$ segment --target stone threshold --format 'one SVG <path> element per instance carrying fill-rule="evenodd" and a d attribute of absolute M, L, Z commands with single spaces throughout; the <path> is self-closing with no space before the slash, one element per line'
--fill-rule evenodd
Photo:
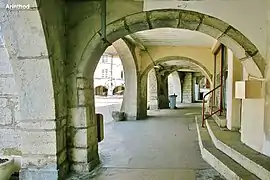
<path fill-rule="evenodd" d="M 224 129 L 222 130 L 213 120 L 209 119 L 207 120 L 206 121 L 206 126 L 212 141 L 216 148 L 223 152 L 224 153 L 242 166 L 250 172 L 257 176 L 258 177 L 263 180 L 269 180 L 270 178 L 270 157 L 264 155 L 254 150 L 243 143 L 241 141 L 241 134 L 238 132 L 228 131 L 230 130 Z"/>
<path fill-rule="evenodd" d="M 196 121 L 198 137 L 201 154 L 204 160 L 209 164 L 228 180 L 257 180 L 260 179 L 244 168 L 224 153 L 215 147 L 207 128 L 202 128 L 201 125 L 201 116 L 195 118 Z"/>

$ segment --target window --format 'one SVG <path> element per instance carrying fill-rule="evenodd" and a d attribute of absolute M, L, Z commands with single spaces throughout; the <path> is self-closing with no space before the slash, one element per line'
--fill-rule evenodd
<path fill-rule="evenodd" d="M 124 74 L 122 70 L 121 73 L 121 79 L 124 79 Z"/>
<path fill-rule="evenodd" d="M 110 56 L 108 55 L 103 55 L 102 58 L 102 63 L 108 63 L 110 59 Z"/>
<path fill-rule="evenodd" d="M 102 78 L 108 78 L 108 69 L 102 69 Z"/>

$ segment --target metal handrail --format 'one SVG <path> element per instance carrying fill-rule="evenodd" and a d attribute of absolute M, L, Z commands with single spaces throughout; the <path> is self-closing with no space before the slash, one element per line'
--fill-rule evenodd
<path fill-rule="evenodd" d="M 203 117 L 202 122 L 202 127 L 204 127 L 205 121 L 205 120 L 218 112 L 221 111 L 221 108 L 220 108 L 216 111 L 213 113 L 211 111 L 211 114 L 209 116 L 205 117 L 205 100 L 206 96 L 212 93 L 219 88 L 223 86 L 222 85 L 221 83 L 220 85 L 210 91 L 203 96 L 203 100 L 202 113 L 202 119 Z"/>

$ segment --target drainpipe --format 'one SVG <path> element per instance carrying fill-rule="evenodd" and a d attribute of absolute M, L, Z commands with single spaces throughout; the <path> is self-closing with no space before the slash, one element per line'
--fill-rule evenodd
<path fill-rule="evenodd" d="M 214 54 L 214 70 L 213 85 L 213 90 L 215 88 L 216 84 L 216 54 Z M 211 104 L 210 113 L 211 114 L 213 110 L 213 106 L 216 104 L 215 101 L 216 100 L 215 97 L 215 91 L 213 91 L 212 94 L 212 100 Z"/>
<path fill-rule="evenodd" d="M 223 105 L 222 103 L 223 99 L 222 95 L 223 97 L 223 74 L 224 58 L 225 53 L 224 48 L 225 50 L 224 45 L 222 45 L 221 48 L 221 62 L 220 77 L 220 86 L 221 84 L 220 89 L 220 105 L 219 110 L 220 108 L 220 114 L 219 114 L 221 117 L 223 110 Z"/>

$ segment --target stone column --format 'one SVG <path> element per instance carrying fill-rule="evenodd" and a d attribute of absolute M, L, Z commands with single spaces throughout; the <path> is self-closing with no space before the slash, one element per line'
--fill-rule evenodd
<path fill-rule="evenodd" d="M 96 133 L 96 121 L 95 108 L 94 97 L 93 76 L 89 76 L 89 78 L 83 77 L 78 77 L 71 76 L 69 79 L 69 84 L 73 84 L 77 87 L 74 89 L 69 88 L 69 93 L 71 97 L 69 104 L 69 119 L 68 139 L 69 153 L 71 164 L 71 170 L 77 172 L 88 172 L 92 170 L 99 163 L 98 148 L 98 143 Z"/>
<path fill-rule="evenodd" d="M 233 53 L 229 48 L 227 51 L 228 65 L 227 90 L 226 94 L 227 102 L 227 128 L 231 130 L 236 130 L 240 129 L 240 121 L 241 115 L 240 117 L 241 112 L 240 110 L 241 106 L 241 102 L 239 99 L 235 99 L 235 83 L 236 81 L 240 81 L 242 78 L 242 66 L 239 60 L 238 60 L 234 57 Z"/>
<path fill-rule="evenodd" d="M 56 24 L 48 20 L 47 22 L 52 28 L 45 29 L 47 34 L 53 31 L 53 42 L 45 41 L 45 36 L 38 9 L 44 10 L 44 7 L 37 7 L 36 1 L 29 2 L 31 9 L 20 11 L 11 11 L 5 10 L 0 12 L 0 17 L 8 18 L 1 21 L 7 49 L 9 54 L 9 58 L 13 67 L 19 99 L 18 105 L 19 109 L 19 114 L 15 117 L 16 125 L 15 130 L 21 135 L 12 143 L 17 143 L 20 148 L 18 149 L 11 145 L 10 148 L 21 155 L 22 161 L 20 175 L 20 179 L 33 179 L 56 180 L 67 174 L 68 168 L 66 141 L 66 122 L 67 118 L 66 99 L 66 88 L 63 69 L 65 69 L 64 64 L 64 56 L 65 52 L 62 45 L 64 33 L 62 27 L 64 26 L 58 16 L 62 13 L 56 4 L 50 7 L 50 14 L 56 8 L 58 13 L 55 18 L 49 19 L 58 23 Z M 57 1 L 51 1 L 52 4 Z M 50 57 L 48 51 L 51 52 Z M 54 60 L 52 64 L 50 60 Z M 12 102 L 8 103 L 12 106 Z"/>
<path fill-rule="evenodd" d="M 145 75 L 141 77 L 138 77 L 138 81 L 137 98 L 137 119 L 140 120 L 145 119 L 147 116 L 147 83 L 148 75 Z"/>
<path fill-rule="evenodd" d="M 196 100 L 197 95 L 198 97 L 198 91 L 196 91 L 196 88 L 197 76 L 196 77 L 194 72 L 193 74 L 192 81 L 192 90 L 191 88 L 192 92 L 192 102 L 195 102 Z"/>
<path fill-rule="evenodd" d="M 200 92 L 200 88 L 199 83 L 194 83 L 194 101 L 198 101 L 199 100 Z"/>
<path fill-rule="evenodd" d="M 147 100 L 148 98 L 149 108 L 150 110 L 154 110 L 158 109 L 158 99 L 157 92 L 158 94 L 157 84 L 157 80 L 156 73 L 155 69 L 153 69 L 149 71 L 148 76 L 148 93 Z"/>
<path fill-rule="evenodd" d="M 169 104 L 168 89 L 168 80 L 167 76 L 164 75 L 160 73 L 157 74 L 158 94 L 158 103 L 159 109 L 164 109 L 169 108 Z"/>
<path fill-rule="evenodd" d="M 187 72 L 184 79 L 183 88 L 183 103 L 192 103 L 193 101 L 193 81 L 192 72 Z"/>

